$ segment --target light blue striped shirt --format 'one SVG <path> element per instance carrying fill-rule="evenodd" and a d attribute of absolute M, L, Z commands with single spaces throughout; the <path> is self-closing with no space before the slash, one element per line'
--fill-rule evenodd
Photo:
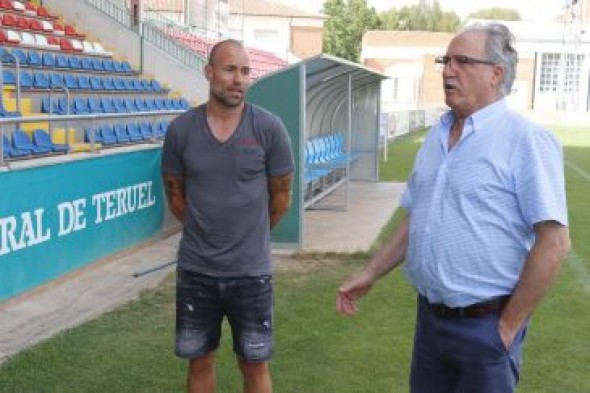
<path fill-rule="evenodd" d="M 497 296 L 511 293 L 517 282 L 527 255 L 534 242 L 533 224 L 552 219 L 568 226 L 562 151 L 560 144 L 551 133 L 508 108 L 504 98 L 475 113 L 466 120 L 461 138 L 450 152 L 448 148 L 448 138 L 454 118 L 452 111 L 445 113 L 437 125 L 431 128 L 417 156 L 414 168 L 401 201 L 410 214 L 410 233 L 405 272 L 416 290 L 433 302 L 440 302 L 452 307 L 464 306 Z"/>

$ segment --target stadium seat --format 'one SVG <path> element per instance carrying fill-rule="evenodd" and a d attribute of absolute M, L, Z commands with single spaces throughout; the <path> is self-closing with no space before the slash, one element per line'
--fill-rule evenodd
<path fill-rule="evenodd" d="M 42 65 L 42 60 L 41 56 L 38 51 L 29 50 L 27 54 L 27 61 L 30 66 L 37 67 L 41 67 Z"/>
<path fill-rule="evenodd" d="M 104 71 L 111 73 L 114 72 L 114 68 L 113 61 L 110 59 L 104 59 L 103 62 Z"/>
<path fill-rule="evenodd" d="M 117 141 L 118 144 L 130 143 L 131 141 L 129 134 L 128 134 L 126 125 L 119 123 L 114 125 L 114 131 Z"/>
<path fill-rule="evenodd" d="M 24 31 L 20 33 L 21 39 L 20 45 L 29 46 L 36 46 L 35 38 L 33 34 L 29 32 L 25 31 Z"/>
<path fill-rule="evenodd" d="M 140 97 L 136 97 L 134 101 L 135 101 L 135 107 L 139 110 L 137 111 L 143 112 L 148 111 L 148 108 L 144 98 Z"/>
<path fill-rule="evenodd" d="M 46 20 L 42 20 L 44 21 L 41 21 L 42 28 L 44 32 L 49 33 L 54 32 L 54 27 L 52 23 Z"/>
<path fill-rule="evenodd" d="M 135 73 L 135 72 L 127 61 L 122 61 L 121 63 L 121 67 L 123 71 L 123 72 L 128 73 Z"/>
<path fill-rule="evenodd" d="M 69 58 L 68 59 L 69 67 L 73 69 L 82 69 L 82 63 L 80 57 L 74 55 L 70 55 L 65 57 Z"/>
<path fill-rule="evenodd" d="M 157 111 L 158 109 L 156 108 L 154 99 L 155 98 L 149 97 L 145 99 L 146 106 L 148 111 Z"/>
<path fill-rule="evenodd" d="M 25 14 L 32 16 L 37 16 L 37 6 L 30 1 L 26 1 L 25 4 Z"/>
<path fill-rule="evenodd" d="M 134 91 L 135 89 L 132 79 L 128 78 L 122 78 L 123 83 L 126 91 Z"/>
<path fill-rule="evenodd" d="M 85 114 L 89 114 L 91 112 L 89 107 L 88 106 L 87 99 L 85 99 L 81 97 L 75 97 L 72 104 L 74 114 L 81 115 Z"/>
<path fill-rule="evenodd" d="M 0 0 L 0 9 L 9 10 L 11 11 L 14 10 L 12 3 L 10 0 Z"/>
<path fill-rule="evenodd" d="M 153 134 L 152 129 L 150 124 L 146 122 L 142 122 L 141 124 L 140 122 L 139 129 L 141 134 L 144 140 L 150 140 L 153 138 Z"/>
<path fill-rule="evenodd" d="M 28 151 L 34 155 L 47 154 L 51 152 L 51 149 L 46 147 L 40 147 L 33 144 L 27 134 L 23 131 L 19 129 L 15 129 L 12 134 L 12 140 L 14 148 L 21 150 Z"/>
<path fill-rule="evenodd" d="M 126 88 L 123 78 L 113 77 L 113 81 L 115 90 L 122 90 L 120 91 L 126 90 Z"/>
<path fill-rule="evenodd" d="M 84 48 L 82 43 L 80 40 L 72 38 L 70 41 L 74 52 L 83 52 L 84 50 Z"/>
<path fill-rule="evenodd" d="M 106 145 L 112 145 L 117 144 L 117 138 L 111 125 L 104 125 L 100 127 L 101 144 Z"/>
<path fill-rule="evenodd" d="M 114 81 L 113 83 L 113 78 L 109 76 L 106 76 L 102 78 L 102 81 L 104 89 L 107 90 L 112 91 L 110 90 L 115 90 Z"/>
<path fill-rule="evenodd" d="M 104 113 L 117 113 L 117 109 L 116 109 L 112 98 L 108 97 L 104 97 L 100 98 L 102 108 L 103 108 Z"/>
<path fill-rule="evenodd" d="M 28 151 L 15 148 L 12 146 L 6 135 L 4 135 L 3 138 L 3 152 L 4 158 L 23 158 L 29 156 L 30 154 Z"/>
<path fill-rule="evenodd" d="M 69 58 L 70 57 L 62 54 L 59 54 L 55 55 L 55 66 L 56 68 L 65 69 L 72 68 L 70 64 Z"/>
<path fill-rule="evenodd" d="M 36 71 L 34 72 L 33 73 L 33 87 L 36 89 L 49 89 L 50 83 L 48 76 L 44 73 L 42 72 Z"/>
<path fill-rule="evenodd" d="M 92 67 L 94 71 L 102 71 L 106 70 L 104 68 L 103 60 L 100 58 L 93 58 L 92 61 Z"/>
<path fill-rule="evenodd" d="M 30 72 L 20 70 L 20 87 L 23 88 L 28 89 L 33 87 L 33 78 Z"/>
<path fill-rule="evenodd" d="M 81 63 L 82 69 L 90 71 L 93 70 L 93 64 L 92 59 L 91 59 L 87 57 L 83 57 L 81 60 Z"/>
<path fill-rule="evenodd" d="M 125 71 L 123 69 L 121 62 L 117 60 L 113 60 L 113 64 L 114 70 L 116 73 L 124 73 Z"/>
<path fill-rule="evenodd" d="M 63 75 L 58 73 L 52 73 L 50 74 L 49 75 L 50 83 L 50 87 L 53 88 L 60 86 L 65 86 Z"/>
<path fill-rule="evenodd" d="M 16 27 L 17 23 L 17 18 L 14 14 L 6 13 L 2 15 L 2 19 L 1 22 L 3 27 L 10 28 Z"/>
<path fill-rule="evenodd" d="M 102 136 L 100 131 L 100 127 L 95 127 L 97 128 L 86 128 L 84 132 L 84 141 L 87 143 L 91 143 L 93 137 L 95 143 L 101 143 L 102 145 L 103 141 Z"/>
<path fill-rule="evenodd" d="M 158 92 L 162 91 L 162 88 L 160 84 L 157 80 L 153 79 L 150 82 L 152 89 L 152 91 L 157 92 Z"/>
<path fill-rule="evenodd" d="M 38 34 L 34 34 L 35 47 L 36 46 L 44 50 L 51 49 L 55 49 L 55 45 L 50 45 L 46 37 L 42 34 L 36 33 Z"/>
<path fill-rule="evenodd" d="M 48 52 L 43 52 L 42 55 L 42 65 L 45 67 L 55 67 L 56 65 L 55 59 L 54 55 Z"/>
<path fill-rule="evenodd" d="M 42 22 L 38 20 L 34 19 L 33 19 L 29 21 L 29 26 L 30 30 L 37 32 L 43 32 L 44 30 Z"/>
<path fill-rule="evenodd" d="M 56 50 L 60 50 L 61 48 L 61 39 L 57 37 L 53 36 L 49 36 L 48 38 L 47 36 L 47 41 L 50 48 L 52 48 Z"/>
<path fill-rule="evenodd" d="M 129 111 L 125 103 L 125 100 L 121 98 L 116 98 L 114 99 L 113 100 L 114 106 L 116 110 L 117 113 L 125 113 L 129 112 Z"/>
<path fill-rule="evenodd" d="M 127 133 L 132 143 L 133 142 L 140 142 L 144 140 L 143 136 L 140 131 L 139 127 L 136 123 L 132 122 L 127 124 Z"/>
<path fill-rule="evenodd" d="M 137 112 L 139 111 L 135 103 L 134 99 L 130 98 L 125 98 L 125 105 L 128 111 L 131 112 Z"/>
<path fill-rule="evenodd" d="M 18 1 L 12 1 L 13 6 L 13 10 L 17 12 L 22 12 L 24 13 L 26 9 L 25 5 L 22 2 Z"/>
<path fill-rule="evenodd" d="M 74 49 L 71 42 L 68 38 L 62 38 L 60 41 L 60 47 L 62 51 L 71 52 L 75 51 L 74 50 Z"/>
<path fill-rule="evenodd" d="M 18 61 L 21 66 L 27 66 L 28 64 L 28 60 L 27 55 L 23 50 L 16 48 L 15 48 L 11 51 L 15 58 L 16 57 Z"/>
<path fill-rule="evenodd" d="M 58 22 L 54 22 L 53 25 L 53 30 L 54 34 L 62 36 L 65 35 L 64 28 L 62 24 Z"/>
<path fill-rule="evenodd" d="M 33 142 L 37 147 L 50 149 L 53 152 L 60 152 L 66 154 L 70 148 L 65 144 L 56 144 L 52 142 L 48 133 L 44 130 L 40 129 L 33 130 Z"/>
<path fill-rule="evenodd" d="M 102 78 L 94 75 L 92 76 L 90 76 L 90 85 L 92 90 L 99 90 L 99 91 L 104 89 L 102 81 Z"/>
<path fill-rule="evenodd" d="M 89 90 L 91 89 L 90 80 L 88 75 L 78 75 L 78 88 L 82 90 Z"/>
<path fill-rule="evenodd" d="M 16 78 L 14 73 L 10 70 L 3 69 L 3 83 L 6 85 L 16 85 Z"/>
<path fill-rule="evenodd" d="M 71 74 L 65 74 L 64 77 L 64 82 L 66 87 L 71 90 L 76 90 L 79 88 L 78 81 L 77 77 L 75 75 Z"/>
<path fill-rule="evenodd" d="M 91 97 L 89 97 L 87 101 L 88 107 L 91 113 L 102 113 L 104 112 L 99 98 Z"/>
<path fill-rule="evenodd" d="M 19 45 L 21 41 L 21 37 L 19 33 L 13 30 L 5 30 L 6 37 L 6 41 L 8 44 L 12 44 Z"/>
<path fill-rule="evenodd" d="M 10 117 L 20 117 L 22 116 L 20 112 L 16 111 L 7 111 L 2 101 L 0 101 L 0 117 L 5 117 L 3 118 Z"/>
<path fill-rule="evenodd" d="M 16 19 L 16 28 L 23 30 L 29 30 L 30 28 L 30 20 L 27 18 L 23 16 L 18 16 Z"/>
<path fill-rule="evenodd" d="M 37 9 L 37 15 L 42 18 L 52 18 L 52 17 L 47 10 L 47 9 L 42 6 L 38 6 Z"/>

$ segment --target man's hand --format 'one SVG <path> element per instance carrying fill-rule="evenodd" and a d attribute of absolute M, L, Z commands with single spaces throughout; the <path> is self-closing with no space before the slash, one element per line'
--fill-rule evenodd
<path fill-rule="evenodd" d="M 350 276 L 341 286 L 338 291 L 336 302 L 336 308 L 339 313 L 349 316 L 354 315 L 358 312 L 357 300 L 367 294 L 371 289 L 375 280 L 370 273 L 364 270 L 359 273 Z"/>

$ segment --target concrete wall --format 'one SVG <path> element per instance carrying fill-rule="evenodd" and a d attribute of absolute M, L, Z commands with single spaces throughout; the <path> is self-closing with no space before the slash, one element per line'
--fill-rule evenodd
<path fill-rule="evenodd" d="M 88 40 L 99 40 L 107 50 L 113 52 L 114 57 L 127 59 L 135 69 L 140 70 L 143 56 L 143 73 L 154 77 L 174 91 L 178 91 L 183 96 L 193 103 L 199 103 L 205 100 L 208 93 L 207 82 L 202 73 L 183 64 L 155 46 L 149 43 L 145 43 L 142 57 L 141 39 L 138 33 L 122 25 L 99 10 L 93 7 L 82 0 L 71 1 L 55 0 L 44 0 L 44 4 L 53 14 L 62 16 L 66 23 L 73 24 L 81 31 L 88 34 Z"/>

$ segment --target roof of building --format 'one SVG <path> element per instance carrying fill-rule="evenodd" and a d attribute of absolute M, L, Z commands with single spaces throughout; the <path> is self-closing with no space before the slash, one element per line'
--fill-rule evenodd
<path fill-rule="evenodd" d="M 454 33 L 422 31 L 396 31 L 373 30 L 365 32 L 362 42 L 363 47 L 442 47 L 446 47 L 454 36 Z"/>
<path fill-rule="evenodd" d="M 241 14 L 255 16 L 295 17 L 300 18 L 312 18 L 323 19 L 326 17 L 319 13 L 310 12 L 280 3 L 278 0 L 229 0 L 229 6 L 230 14 Z"/>

